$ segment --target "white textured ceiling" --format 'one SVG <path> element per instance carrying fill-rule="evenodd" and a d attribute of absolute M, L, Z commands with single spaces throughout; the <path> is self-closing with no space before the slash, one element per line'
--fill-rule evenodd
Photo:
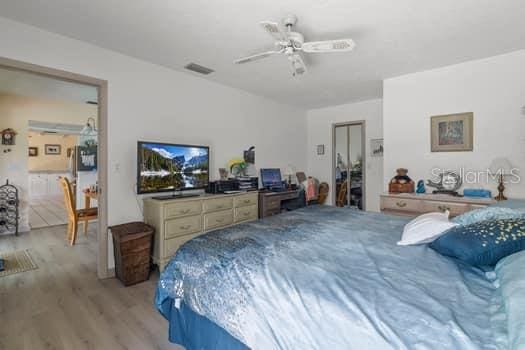
<path fill-rule="evenodd" d="M 2 93 L 40 98 L 52 100 L 79 103 L 84 103 L 88 101 L 92 101 L 96 102 L 98 98 L 98 92 L 95 87 L 74 83 L 14 70 L 8 70 L 0 68 L 0 93 Z"/>
<path fill-rule="evenodd" d="M 352 0 L 230 0 L 226 1 L 200 0 L 17 0 L 0 2 L 0 15 L 178 70 L 191 61 L 217 70 L 208 79 L 288 103 L 311 108 L 381 97 L 382 81 L 385 78 L 490 56 L 525 48 L 525 0 Z M 279 20 L 290 11 L 300 18 L 296 29 L 303 33 L 307 41 L 350 36 L 358 43 L 354 53 L 308 55 L 305 60 L 309 66 L 309 75 L 292 79 L 286 58 L 279 56 L 241 66 L 231 64 L 235 58 L 271 47 L 272 39 L 257 26 L 260 20 Z"/>

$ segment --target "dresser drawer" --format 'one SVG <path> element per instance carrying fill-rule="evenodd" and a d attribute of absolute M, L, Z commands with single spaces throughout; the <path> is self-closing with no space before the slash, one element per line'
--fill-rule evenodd
<path fill-rule="evenodd" d="M 202 202 L 199 200 L 195 201 L 190 201 L 182 202 L 167 204 L 164 208 L 164 212 L 165 218 L 171 218 L 185 216 L 200 214 L 202 211 Z"/>
<path fill-rule="evenodd" d="M 381 200 L 381 209 L 384 210 L 405 211 L 408 212 L 417 212 L 421 211 L 421 201 L 417 200 L 400 198 L 388 197 L 383 197 Z"/>
<path fill-rule="evenodd" d="M 444 212 L 448 210 L 450 212 L 450 216 L 455 216 L 460 215 L 470 210 L 469 208 L 469 204 L 463 203 L 444 202 L 436 201 L 423 201 L 423 212 Z"/>
<path fill-rule="evenodd" d="M 167 220 L 165 222 L 165 239 L 168 239 L 174 237 L 193 233 L 198 232 L 202 230 L 202 219 L 201 215 L 197 215 L 191 216 Z"/>
<path fill-rule="evenodd" d="M 235 222 L 239 222 L 243 221 L 254 220 L 258 218 L 258 214 L 257 207 L 256 205 L 250 205 L 252 206 L 247 206 L 236 208 L 235 207 L 234 218 Z"/>
<path fill-rule="evenodd" d="M 204 211 L 205 213 L 222 210 L 229 209 L 233 208 L 233 198 L 231 197 L 224 197 L 226 198 L 209 199 L 204 201 L 203 205 Z"/>
<path fill-rule="evenodd" d="M 271 198 L 271 197 L 266 199 L 264 204 L 267 209 L 271 209 L 280 210 L 281 204 L 281 200 L 279 197 Z"/>
<path fill-rule="evenodd" d="M 164 241 L 164 254 L 163 258 L 166 259 L 170 258 L 174 255 L 181 245 L 195 237 L 196 237 L 201 233 L 193 233 L 195 234 L 191 234 L 172 238 Z"/>
<path fill-rule="evenodd" d="M 226 210 L 209 213 L 204 215 L 204 230 L 209 230 L 230 225 L 233 223 L 233 212 L 230 208 L 230 210 Z"/>
<path fill-rule="evenodd" d="M 487 207 L 487 205 L 477 204 L 471 204 L 469 210 L 473 210 L 485 208 Z"/>
<path fill-rule="evenodd" d="M 248 194 L 239 196 L 234 198 L 234 207 L 240 207 L 247 206 L 256 205 L 258 200 L 258 196 L 256 192 L 252 194 Z"/>

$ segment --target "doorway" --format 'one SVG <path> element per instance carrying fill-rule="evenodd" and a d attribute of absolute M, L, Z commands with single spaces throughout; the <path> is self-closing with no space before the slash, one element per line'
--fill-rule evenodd
<path fill-rule="evenodd" d="M 95 156 L 98 164 L 98 169 L 96 185 L 97 193 L 98 219 L 96 222 L 96 262 L 96 270 L 99 278 L 108 278 L 114 276 L 114 270 L 108 268 L 108 257 L 107 192 L 107 139 L 107 81 L 82 75 L 36 65 L 6 58 L 0 57 L 0 69 L 2 69 L 33 74 L 39 77 L 54 79 L 67 83 L 72 83 L 92 87 L 96 89 L 97 102 L 96 107 L 97 114 L 96 120 L 88 121 L 84 126 L 92 128 L 96 123 L 98 134 L 98 145 Z M 49 152 L 54 153 L 58 152 L 56 145 L 49 145 L 55 148 L 47 147 Z M 26 148 L 25 152 L 29 152 Z M 63 152 L 67 152 L 66 148 Z"/>
<path fill-rule="evenodd" d="M 355 122 L 338 123 L 333 125 L 333 184 L 333 196 L 335 205 L 341 207 L 352 207 L 361 210 L 365 210 L 366 206 L 365 199 L 365 163 L 366 159 L 365 154 L 365 121 L 357 121 Z"/>

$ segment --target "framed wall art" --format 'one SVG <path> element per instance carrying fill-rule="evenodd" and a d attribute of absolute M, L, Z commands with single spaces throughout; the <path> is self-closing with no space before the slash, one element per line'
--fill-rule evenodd
<path fill-rule="evenodd" d="M 45 147 L 45 154 L 48 155 L 60 155 L 61 153 L 61 145 L 57 144 L 45 144 L 44 149 Z"/>
<path fill-rule="evenodd" d="M 92 171 L 97 169 L 97 146 L 77 146 L 76 150 L 77 156 L 77 171 Z"/>
<path fill-rule="evenodd" d="M 472 111 L 467 113 L 462 113 L 445 115 L 433 116 L 431 118 L 431 152 L 448 152 L 473 151 L 473 115 Z"/>
<path fill-rule="evenodd" d="M 28 156 L 30 157 L 34 157 L 38 156 L 38 147 L 28 147 Z"/>
<path fill-rule="evenodd" d="M 383 139 L 371 139 L 370 142 L 370 155 L 373 157 L 382 157 L 384 152 L 384 143 Z"/>

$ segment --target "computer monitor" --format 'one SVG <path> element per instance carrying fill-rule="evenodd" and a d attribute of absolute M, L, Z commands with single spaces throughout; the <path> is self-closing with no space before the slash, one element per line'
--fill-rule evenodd
<path fill-rule="evenodd" d="M 274 190 L 279 190 L 283 189 L 283 186 L 280 169 L 276 168 L 269 168 L 263 169 L 265 168 L 261 169 L 260 168 L 261 178 L 262 184 L 265 189 Z"/>

